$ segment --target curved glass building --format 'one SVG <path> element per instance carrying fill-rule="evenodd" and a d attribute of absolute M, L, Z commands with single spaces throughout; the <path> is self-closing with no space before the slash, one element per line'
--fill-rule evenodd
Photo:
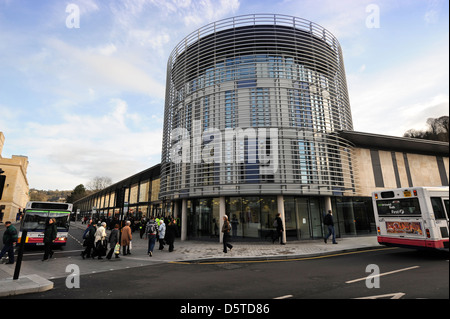
<path fill-rule="evenodd" d="M 321 217 L 324 211 L 333 208 L 337 197 L 354 193 L 355 176 L 352 171 L 351 144 L 339 136 L 336 132 L 353 130 L 351 113 L 341 48 L 337 40 L 329 31 L 311 21 L 284 15 L 262 14 L 241 16 L 218 21 L 205 26 L 190 34 L 175 47 L 168 62 L 161 173 L 161 199 L 177 214 L 182 211 L 184 238 L 203 237 L 214 237 L 219 235 L 221 216 L 227 214 L 232 222 L 234 237 L 263 237 L 267 235 L 277 212 L 281 213 L 286 223 L 287 235 L 299 238 L 322 237 Z"/>

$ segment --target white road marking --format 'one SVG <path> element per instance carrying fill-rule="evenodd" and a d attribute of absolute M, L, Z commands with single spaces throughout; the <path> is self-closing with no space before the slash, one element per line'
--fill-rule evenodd
<path fill-rule="evenodd" d="M 388 299 L 399 299 L 405 295 L 405 293 L 397 292 L 399 293 L 394 293 L 382 295 L 372 296 L 356 298 L 353 299 L 375 299 L 391 297 L 391 298 Z"/>
<path fill-rule="evenodd" d="M 404 271 L 415 269 L 421 267 L 419 266 L 412 266 L 414 267 L 410 267 L 397 270 L 376 275 L 370 275 L 370 279 L 371 278 L 379 277 L 387 275 Z M 348 284 L 367 280 L 368 277 L 364 277 L 359 279 L 351 280 L 344 283 L 346 283 Z"/>
<path fill-rule="evenodd" d="M 292 295 L 284 295 L 286 296 L 282 296 L 274 298 L 272 299 L 286 299 L 291 298 L 294 296 Z"/>

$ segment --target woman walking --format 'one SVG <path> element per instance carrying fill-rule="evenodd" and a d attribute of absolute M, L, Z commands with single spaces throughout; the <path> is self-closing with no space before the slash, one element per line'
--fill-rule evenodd
<path fill-rule="evenodd" d="M 44 240 L 43 238 L 44 246 L 44 255 L 42 261 L 48 260 L 49 256 L 51 259 L 53 255 L 52 247 L 53 241 L 56 239 L 57 235 L 57 229 L 56 222 L 55 218 L 50 218 L 45 228 L 44 233 Z"/>
<path fill-rule="evenodd" d="M 126 255 L 131 254 L 130 249 L 130 245 L 132 238 L 132 234 L 130 226 L 131 222 L 130 221 L 126 221 L 126 226 L 123 227 L 122 231 L 121 246 L 123 246 L 123 255 Z"/>
<path fill-rule="evenodd" d="M 98 260 L 103 259 L 102 256 L 105 256 L 107 247 L 106 236 L 107 236 L 105 228 L 106 224 L 105 222 L 102 222 L 100 227 L 97 228 L 95 235 L 95 239 L 94 243 L 95 249 L 94 254 L 92 254 L 92 258 L 94 258 L 97 254 L 98 256 Z"/>
<path fill-rule="evenodd" d="M 230 234 L 231 226 L 228 220 L 228 216 L 226 214 L 223 218 L 224 223 L 223 224 L 222 228 L 223 238 L 223 252 L 226 253 L 227 253 L 227 248 L 231 249 L 229 250 L 231 251 L 233 247 L 229 242 L 230 238 Z"/>
<path fill-rule="evenodd" d="M 119 238 L 120 234 L 119 230 L 119 226 L 120 225 L 116 224 L 109 237 L 110 251 L 109 251 L 107 256 L 106 257 L 109 261 L 111 258 L 114 251 L 115 255 L 115 258 L 120 258 L 119 256 L 120 250 L 120 246 L 117 252 L 116 250 L 116 246 L 119 242 Z"/>
<path fill-rule="evenodd" d="M 165 237 L 166 241 L 169 246 L 169 252 L 173 252 L 174 248 L 174 242 L 177 235 L 177 227 L 173 219 L 170 219 L 170 221 L 166 231 Z"/>

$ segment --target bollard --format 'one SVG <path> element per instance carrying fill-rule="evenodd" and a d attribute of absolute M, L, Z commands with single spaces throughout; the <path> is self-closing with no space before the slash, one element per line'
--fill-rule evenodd
<path fill-rule="evenodd" d="M 27 231 L 25 228 L 22 232 L 21 240 L 18 249 L 18 254 L 14 273 L 13 280 L 17 280 L 19 277 L 20 270 L 21 266 L 24 248 L 25 243 L 27 235 Z"/>

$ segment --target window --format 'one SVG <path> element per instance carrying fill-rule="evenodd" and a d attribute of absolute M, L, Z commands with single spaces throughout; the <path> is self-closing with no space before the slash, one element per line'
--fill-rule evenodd
<path fill-rule="evenodd" d="M 435 215 L 435 219 L 446 219 L 446 215 L 444 209 L 443 203 L 442 202 L 442 198 L 438 197 L 430 197 L 431 200 L 433 211 Z"/>
<path fill-rule="evenodd" d="M 235 123 L 236 118 L 235 109 L 235 92 L 234 90 L 232 91 L 226 91 L 225 94 L 225 128 L 232 128 L 236 127 L 236 121 Z"/>
<path fill-rule="evenodd" d="M 384 200 L 380 200 L 376 202 L 377 207 L 379 216 L 402 216 L 421 215 L 421 212 L 418 198 L 409 198 L 407 199 L 400 199 Z"/>
<path fill-rule="evenodd" d="M 269 90 L 270 89 L 266 88 L 251 89 L 251 125 L 254 127 L 259 127 L 270 126 L 271 122 L 270 113 Z"/>

